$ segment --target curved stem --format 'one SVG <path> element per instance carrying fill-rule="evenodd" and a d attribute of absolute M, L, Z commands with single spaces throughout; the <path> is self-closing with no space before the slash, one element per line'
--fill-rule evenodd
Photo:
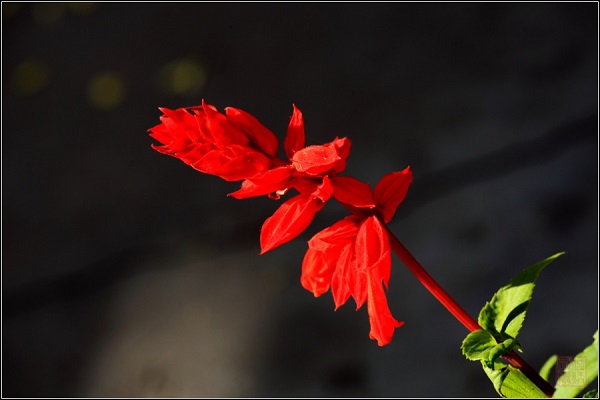
<path fill-rule="evenodd" d="M 400 259 L 435 298 L 460 322 L 471 332 L 482 329 L 478 322 L 467 313 L 429 274 L 391 231 L 386 227 L 392 249 Z M 553 395 L 555 388 L 546 381 L 516 353 L 513 351 L 503 357 L 519 370 L 549 397 Z"/>

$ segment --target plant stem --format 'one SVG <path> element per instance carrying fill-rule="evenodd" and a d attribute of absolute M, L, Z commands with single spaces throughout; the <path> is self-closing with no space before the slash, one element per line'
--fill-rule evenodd
<path fill-rule="evenodd" d="M 400 259 L 435 298 L 460 322 L 471 332 L 482 329 L 478 322 L 467 313 L 431 276 L 421 265 L 392 232 L 387 228 L 389 238 L 391 247 L 396 254 Z M 553 395 L 555 388 L 546 381 L 516 353 L 513 351 L 503 357 L 519 370 L 549 397 Z"/>

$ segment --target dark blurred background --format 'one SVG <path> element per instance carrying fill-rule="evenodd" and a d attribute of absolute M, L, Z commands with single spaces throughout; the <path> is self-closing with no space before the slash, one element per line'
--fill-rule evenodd
<path fill-rule="evenodd" d="M 467 333 L 395 257 L 388 299 L 392 313 L 406 324 L 397 330 L 391 345 L 381 348 L 370 338 L 366 306 L 356 313 L 352 301 L 335 312 L 330 293 L 316 299 L 299 285 L 301 262 L 309 236 L 347 214 L 331 201 L 301 238 L 259 257 L 260 225 L 278 206 L 266 197 L 239 201 L 225 196 L 239 186 L 199 172 L 151 149 L 147 130 L 159 122 L 159 106 L 173 108 L 196 105 L 203 99 L 221 109 L 231 105 L 249 112 L 283 139 L 294 102 L 304 113 L 309 144 L 323 144 L 338 136 L 349 136 L 353 145 L 346 173 L 374 185 L 383 174 L 412 166 L 414 182 L 390 227 L 419 261 L 474 316 L 497 289 L 524 268 L 559 251 L 567 252 L 542 273 L 520 337 L 525 359 L 537 370 L 551 354 L 574 355 L 590 343 L 598 322 L 598 3 L 12 3 L 2 2 L 2 322 L 2 395 L 10 397 L 313 397 L 496 397 L 480 366 L 463 358 L 459 346 Z"/>

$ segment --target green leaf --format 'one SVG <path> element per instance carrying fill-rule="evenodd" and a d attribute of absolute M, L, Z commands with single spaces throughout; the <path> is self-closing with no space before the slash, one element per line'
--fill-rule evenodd
<path fill-rule="evenodd" d="M 540 370 L 540 376 L 545 380 L 549 382 L 549 376 L 552 369 L 556 363 L 557 359 L 557 355 L 553 355 L 545 362 Z"/>
<path fill-rule="evenodd" d="M 510 352 L 515 348 L 519 348 L 519 344 L 516 340 L 512 339 L 508 339 L 494 347 L 489 353 L 488 361 L 488 365 L 492 365 L 496 362 L 498 358 Z"/>
<path fill-rule="evenodd" d="M 587 347 L 572 360 L 566 367 L 563 374 L 558 379 L 556 385 L 556 390 L 553 397 L 558 398 L 571 398 L 576 396 L 598 377 L 598 330 L 593 336 L 594 340 L 592 344 Z"/>
<path fill-rule="evenodd" d="M 478 321 L 481 327 L 491 332 L 495 336 L 500 339 L 509 338 L 515 338 L 522 326 L 533 292 L 535 281 L 543 269 L 554 260 L 564 253 L 558 253 L 526 269 L 519 274 L 506 285 L 499 289 L 489 302 L 486 303 L 479 315 Z"/>
<path fill-rule="evenodd" d="M 585 398 L 598 398 L 598 390 L 596 389 L 594 389 L 586 393 L 581 397 Z"/>
<path fill-rule="evenodd" d="M 548 397 L 519 370 L 511 366 L 507 366 L 510 372 L 505 379 L 501 388 L 502 395 L 511 398 L 546 398 Z"/>
<path fill-rule="evenodd" d="M 546 398 L 547 396 L 534 384 L 519 370 L 509 365 L 505 365 L 500 363 L 495 363 L 494 368 L 489 368 L 483 361 L 482 364 L 484 370 L 493 384 L 498 394 L 503 397 L 512 398 Z"/>
<path fill-rule="evenodd" d="M 516 347 L 518 347 L 518 342 L 512 338 L 500 343 L 499 344 L 490 332 L 483 330 L 478 330 L 468 334 L 461 346 L 462 351 L 466 358 L 473 361 L 480 360 L 486 363 L 489 368 L 493 368 L 494 364 L 499 357 L 508 353 Z"/>
<path fill-rule="evenodd" d="M 508 367 L 503 364 L 499 363 L 497 364 L 500 365 L 493 368 L 488 367 L 484 361 L 482 361 L 482 366 L 486 374 L 492 383 L 495 389 L 500 396 L 505 397 L 501 392 L 501 388 L 505 379 L 509 372 Z"/>
<path fill-rule="evenodd" d="M 490 352 L 497 344 L 497 342 L 490 332 L 483 330 L 479 330 L 469 333 L 462 343 L 461 348 L 463 354 L 467 359 L 475 361 L 476 360 L 487 360 Z"/>

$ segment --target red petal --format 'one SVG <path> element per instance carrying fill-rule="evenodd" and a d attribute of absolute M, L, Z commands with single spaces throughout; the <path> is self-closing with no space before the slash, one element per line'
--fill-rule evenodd
<path fill-rule="evenodd" d="M 317 233 L 309 242 L 309 247 L 303 260 L 302 268 L 301 283 L 304 288 L 310 291 L 317 297 L 324 293 L 329 289 L 334 271 L 344 246 L 328 244 L 319 240 Z"/>
<path fill-rule="evenodd" d="M 349 272 L 351 267 L 353 256 L 353 244 L 350 243 L 342 247 L 343 249 L 336 264 L 335 270 L 332 276 L 331 284 L 331 288 L 336 310 L 341 306 L 346 303 L 351 294 L 351 291 L 349 279 Z"/>
<path fill-rule="evenodd" d="M 333 188 L 330 180 L 328 176 L 324 176 L 321 184 L 317 186 L 316 190 L 311 194 L 313 197 L 325 202 L 330 199 L 333 192 Z"/>
<path fill-rule="evenodd" d="M 251 177 L 273 166 L 273 160 L 258 150 L 250 147 L 248 137 L 236 126 L 230 123 L 225 116 L 217 111 L 215 107 L 207 104 L 203 101 L 201 106 L 173 110 L 162 108 L 161 123 L 150 130 L 150 136 L 161 142 L 163 146 L 151 146 L 162 153 L 177 157 L 187 164 L 202 172 L 218 176 L 229 181 L 236 181 Z"/>
<path fill-rule="evenodd" d="M 259 151 L 246 147 L 235 145 L 224 148 L 210 151 L 197 161 L 190 164 L 193 167 L 201 172 L 218 176 L 228 181 L 236 181 L 246 179 L 266 170 L 272 165 L 272 161 Z"/>
<path fill-rule="evenodd" d="M 406 196 L 409 186 L 412 181 L 412 173 L 409 166 L 402 171 L 395 172 L 385 175 L 376 186 L 374 192 L 374 197 L 376 204 L 382 209 L 382 217 L 387 224 L 392 218 L 398 205 L 403 201 Z"/>
<path fill-rule="evenodd" d="M 334 148 L 340 158 L 336 163 L 334 167 L 334 172 L 338 173 L 342 172 L 346 167 L 346 160 L 349 155 L 350 151 L 351 143 L 349 139 L 345 138 L 336 138 L 335 140 L 323 146 Z"/>
<path fill-rule="evenodd" d="M 214 143 L 220 146 L 227 146 L 236 144 L 248 147 L 250 146 L 249 138 L 239 128 L 228 121 L 225 115 L 218 112 L 215 107 L 204 102 L 204 99 L 202 102 L 202 108 L 197 108 L 193 110 L 197 113 L 198 124 L 201 130 L 203 130 L 206 134 L 211 136 Z"/>
<path fill-rule="evenodd" d="M 349 216 L 324 229 L 313 236 L 309 241 L 309 249 L 305 255 L 301 280 L 302 284 L 306 289 L 311 291 L 317 296 L 325 292 L 331 286 L 332 293 L 337 309 L 346 302 L 350 295 L 350 291 L 348 279 L 348 271 L 352 262 L 354 241 L 356 236 L 358 219 L 354 216 Z"/>
<path fill-rule="evenodd" d="M 389 241 L 385 229 L 379 222 L 377 218 L 372 216 L 365 219 L 361 224 L 358 230 L 354 248 L 356 261 L 354 265 L 354 269 L 350 271 L 351 281 L 351 290 L 357 304 L 357 309 L 361 307 L 367 297 L 367 278 L 366 274 L 373 269 L 377 270 L 380 276 L 385 276 L 386 283 L 389 279 L 389 272 L 391 268 L 391 257 Z"/>
<path fill-rule="evenodd" d="M 311 238 L 309 244 L 312 248 L 319 249 L 323 251 L 331 244 L 336 245 L 345 245 L 354 243 L 358 229 L 358 219 L 354 216 L 348 216 L 329 227 L 324 229 Z"/>
<path fill-rule="evenodd" d="M 165 108 L 159 108 L 164 114 L 160 117 L 161 123 L 150 129 L 150 136 L 159 141 L 163 146 L 151 145 L 154 149 L 162 153 L 181 158 L 181 154 L 189 152 L 191 148 L 198 145 L 207 143 L 207 139 L 199 129 L 194 115 L 183 108 L 172 110 Z"/>
<path fill-rule="evenodd" d="M 302 266 L 301 285 L 307 290 L 313 293 L 316 298 L 324 293 L 329 289 L 331 281 L 331 276 L 335 268 L 335 263 L 330 263 L 328 258 L 325 257 L 326 253 L 309 248 L 306 253 L 303 260 Z"/>
<path fill-rule="evenodd" d="M 295 174 L 293 183 L 293 187 L 301 194 L 309 194 L 313 193 L 318 190 L 318 186 L 322 184 L 322 179 L 319 177 L 312 177 L 305 175 Z"/>
<path fill-rule="evenodd" d="M 237 191 L 229 194 L 229 196 L 239 199 L 265 195 L 286 189 L 291 185 L 293 179 L 292 176 L 292 170 L 286 166 L 271 169 L 245 180 L 242 184 L 242 188 Z"/>
<path fill-rule="evenodd" d="M 347 246 L 352 244 L 356 235 L 357 229 L 356 222 L 354 217 L 347 217 L 342 220 L 314 235 L 308 242 L 309 248 L 303 260 L 301 282 L 304 288 L 312 292 L 317 297 L 328 290 L 332 281 L 332 277 L 338 263 L 340 263 L 341 254 Z M 340 304 L 340 291 L 338 290 L 339 284 L 333 292 L 336 304 L 340 305 L 347 300 L 347 296 Z"/>
<path fill-rule="evenodd" d="M 234 192 L 228 194 L 228 196 L 231 196 L 237 199 L 242 199 L 247 198 L 264 195 L 271 193 L 270 191 L 265 192 L 263 187 L 259 186 L 255 184 L 251 181 L 246 178 L 242 183 L 240 189 Z"/>
<path fill-rule="evenodd" d="M 262 227 L 260 240 L 261 244 L 261 254 L 273 249 L 280 245 L 293 239 L 305 230 L 312 221 L 316 212 L 323 208 L 324 204 L 323 202 L 308 195 L 301 194 L 290 199 L 281 205 L 275 213 L 265 221 Z"/>
<path fill-rule="evenodd" d="M 389 239 L 385 228 L 377 217 L 372 216 L 365 219 L 358 230 L 356 242 L 356 255 L 359 270 L 367 272 L 375 270 L 378 277 L 385 282 L 386 288 L 389 282 L 391 271 L 391 255 Z"/>
<path fill-rule="evenodd" d="M 350 205 L 359 208 L 368 208 L 375 207 L 372 190 L 368 184 L 364 183 L 353 177 L 345 177 L 337 176 L 331 180 L 334 191 L 333 195 L 340 203 Z"/>
<path fill-rule="evenodd" d="M 206 155 L 214 151 L 219 151 L 215 144 L 201 143 L 196 143 L 190 144 L 188 143 L 178 142 L 171 144 L 169 151 L 173 151 L 173 152 L 169 155 L 172 155 L 178 158 L 186 164 L 191 165 L 201 161 Z M 156 149 L 162 152 L 166 152 L 158 149 Z M 174 151 L 173 150 L 177 148 L 179 149 Z"/>
<path fill-rule="evenodd" d="M 187 109 L 181 108 L 174 110 L 163 108 L 159 108 L 163 115 L 160 117 L 161 123 L 150 130 L 157 135 L 157 128 L 161 128 L 164 134 L 163 138 L 155 136 L 155 138 L 165 144 L 167 143 L 163 139 L 171 140 L 174 138 L 179 138 L 191 142 L 205 142 L 206 138 L 202 136 L 195 118 Z"/>
<path fill-rule="evenodd" d="M 368 274 L 368 311 L 371 329 L 369 335 L 371 339 L 377 340 L 379 346 L 387 345 L 391 342 L 395 328 L 402 326 L 405 322 L 401 321 L 397 321 L 392 315 L 388 305 L 385 293 L 380 280 L 374 278 L 372 274 Z"/>
<path fill-rule="evenodd" d="M 295 152 L 305 147 L 305 135 L 304 124 L 302 114 L 300 110 L 293 104 L 293 113 L 290 120 L 288 127 L 286 136 L 284 140 L 284 146 L 285 152 L 289 160 L 291 160 Z"/>
<path fill-rule="evenodd" d="M 332 170 L 340 158 L 335 149 L 331 147 L 321 146 L 309 146 L 297 151 L 296 151 L 291 159 L 293 165 L 297 171 L 305 173 L 309 175 L 318 175 Z"/>
<path fill-rule="evenodd" d="M 261 150 L 266 154 L 273 158 L 276 156 L 278 149 L 278 141 L 274 133 L 263 125 L 252 115 L 242 110 L 235 108 L 229 107 L 225 109 L 228 121 L 237 126 L 245 133 L 250 140 L 250 145 Z"/>
<path fill-rule="evenodd" d="M 347 262 L 348 268 L 347 273 L 348 281 L 348 285 L 350 289 L 350 292 L 356 303 L 356 310 L 360 309 L 367 299 L 367 279 L 366 272 L 360 269 L 358 261 L 356 258 L 356 247 L 353 246 L 354 252 L 353 258 Z"/>

